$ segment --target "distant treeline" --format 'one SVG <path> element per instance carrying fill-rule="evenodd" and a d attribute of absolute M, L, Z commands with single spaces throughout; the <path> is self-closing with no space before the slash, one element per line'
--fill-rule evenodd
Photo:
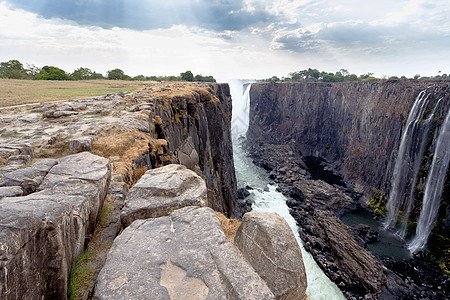
<path fill-rule="evenodd" d="M 68 73 L 60 68 L 53 66 L 45 66 L 41 68 L 28 64 L 26 69 L 23 64 L 17 60 L 8 60 L 10 61 L 0 63 L 0 78 L 39 80 L 87 80 L 98 79 L 121 80 L 154 81 L 187 81 L 210 82 L 216 82 L 213 76 L 194 75 L 191 71 L 182 72 L 179 76 L 148 76 L 140 75 L 133 77 L 125 74 L 123 70 L 117 68 L 107 72 L 106 76 L 91 70 L 88 68 L 81 67 L 77 69 L 72 73 Z"/>
<path fill-rule="evenodd" d="M 333 82 L 356 81 L 369 81 L 392 80 L 400 80 L 409 79 L 405 76 L 399 77 L 395 76 L 379 78 L 373 76 L 373 73 L 368 73 L 358 76 L 354 74 L 350 74 L 346 69 L 341 69 L 335 73 L 331 73 L 314 69 L 308 68 L 307 70 L 303 70 L 289 73 L 287 77 L 282 77 L 281 79 L 276 76 L 267 79 L 261 80 L 264 82 Z M 450 79 L 450 75 L 444 73 L 444 74 L 435 76 L 427 77 L 423 77 L 417 74 L 411 79 L 432 80 L 441 79 Z"/>

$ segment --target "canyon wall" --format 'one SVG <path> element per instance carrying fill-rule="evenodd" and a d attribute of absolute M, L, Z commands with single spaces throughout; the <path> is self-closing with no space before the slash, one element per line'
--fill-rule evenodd
<path fill-rule="evenodd" d="M 156 139 L 166 139 L 169 157 L 169 161 L 182 164 L 193 170 L 198 166 L 207 183 L 208 193 L 208 200 L 212 209 L 231 216 L 233 212 L 236 189 L 236 179 L 234 169 L 231 135 L 231 118 L 232 106 L 229 88 L 227 84 L 204 84 L 192 89 L 192 93 L 170 97 L 162 97 L 154 99 L 153 110 L 149 119 L 154 123 L 150 125 Z"/>
<path fill-rule="evenodd" d="M 414 100 L 420 91 L 430 86 L 432 97 L 428 109 L 429 111 L 439 98 L 445 98 L 437 114 L 437 118 L 442 118 L 448 110 L 449 84 L 443 81 L 409 81 L 322 83 L 267 83 L 253 84 L 250 93 L 250 124 L 247 136 L 251 143 L 293 144 L 298 154 L 302 156 L 314 156 L 323 158 L 348 181 L 353 182 L 358 191 L 366 193 L 369 197 L 374 190 L 381 190 L 383 194 L 388 192 L 402 129 Z"/>

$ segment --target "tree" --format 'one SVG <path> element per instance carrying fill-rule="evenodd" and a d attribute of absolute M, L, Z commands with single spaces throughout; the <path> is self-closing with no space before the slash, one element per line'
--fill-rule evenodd
<path fill-rule="evenodd" d="M 125 76 L 124 71 L 123 71 L 120 69 L 116 68 L 116 69 L 111 70 L 107 72 L 107 79 L 112 80 L 123 80 Z"/>
<path fill-rule="evenodd" d="M 57 67 L 51 66 L 44 66 L 36 77 L 37 80 L 69 80 L 70 76 L 63 70 Z"/>
<path fill-rule="evenodd" d="M 189 71 L 183 72 L 185 73 L 180 73 L 181 79 L 181 80 L 185 81 L 189 81 L 191 82 L 195 80 L 194 77 L 193 73 L 192 72 L 188 70 Z"/>
<path fill-rule="evenodd" d="M 37 67 L 33 64 L 27 64 L 27 68 L 26 71 L 29 76 L 34 79 L 40 72 L 41 70 L 42 69 Z"/>
<path fill-rule="evenodd" d="M 216 82 L 216 81 L 213 76 L 209 75 L 211 76 L 203 76 L 199 74 L 195 76 L 195 81 L 200 82 Z"/>
<path fill-rule="evenodd" d="M 77 69 L 71 74 L 71 77 L 76 80 L 84 80 L 91 79 L 93 73 L 92 72 L 89 68 L 85 68 L 81 67 Z"/>
<path fill-rule="evenodd" d="M 10 60 L 7 62 L 1 62 L 0 65 L 0 78 L 22 79 L 28 78 L 27 77 L 27 73 L 23 66 L 24 65 L 17 60 Z"/>
<path fill-rule="evenodd" d="M 94 71 L 91 75 L 90 79 L 105 79 L 101 73 L 98 73 Z"/>
<path fill-rule="evenodd" d="M 142 81 L 146 80 L 146 77 L 143 75 L 138 75 L 134 77 L 131 79 L 137 81 Z"/>
<path fill-rule="evenodd" d="M 277 77 L 277 76 L 273 76 L 266 81 L 271 82 L 277 82 L 281 80 Z"/>

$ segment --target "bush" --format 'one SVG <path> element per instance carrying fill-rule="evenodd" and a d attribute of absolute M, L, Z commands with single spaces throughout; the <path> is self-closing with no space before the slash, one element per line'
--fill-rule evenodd
<path fill-rule="evenodd" d="M 59 68 L 52 66 L 44 66 L 36 77 L 37 80 L 69 80 L 70 76 L 63 70 Z"/>

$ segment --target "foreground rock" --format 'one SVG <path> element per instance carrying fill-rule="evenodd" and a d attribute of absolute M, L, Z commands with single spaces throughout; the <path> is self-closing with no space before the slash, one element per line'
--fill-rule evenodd
<path fill-rule="evenodd" d="M 174 211 L 167 216 L 151 219 L 135 221 L 115 240 L 107 259 L 106 263 L 99 276 L 94 299 L 251 299 L 275 299 L 266 284 L 243 258 L 235 247 L 227 241 L 220 224 L 213 210 L 209 208 L 191 207 L 186 207 Z"/>
<path fill-rule="evenodd" d="M 96 213 L 101 206 L 106 192 L 110 174 L 109 160 L 87 153 L 82 153 L 63 158 L 59 164 L 52 168 L 44 180 L 41 191 L 26 196 L 12 197 L 7 197 L 0 199 L 0 299 L 66 299 L 68 282 L 71 267 L 75 257 L 83 251 L 87 234 L 91 232 Z"/>
<path fill-rule="evenodd" d="M 133 187 L 127 195 L 121 215 L 122 222 L 125 227 L 129 226 L 135 219 L 144 219 L 165 216 L 176 209 L 187 206 L 207 206 L 208 202 L 207 197 L 207 188 L 204 180 L 194 172 L 181 165 L 170 164 L 170 165 L 147 171 Z"/>
<path fill-rule="evenodd" d="M 235 244 L 257 272 L 266 283 L 277 299 L 306 299 L 307 280 L 301 250 L 292 231 L 286 221 L 276 213 L 248 213 L 244 215 L 242 224 L 238 230 L 235 239 Z"/>
<path fill-rule="evenodd" d="M 59 164 L 52 168 L 39 188 L 41 190 L 49 189 L 63 194 L 74 195 L 80 195 L 86 197 L 89 202 L 89 208 L 90 212 L 89 221 L 89 225 L 92 229 L 94 225 L 98 214 L 103 204 L 108 188 L 111 176 L 111 167 L 108 159 L 86 152 L 70 155 L 62 158 Z"/>

